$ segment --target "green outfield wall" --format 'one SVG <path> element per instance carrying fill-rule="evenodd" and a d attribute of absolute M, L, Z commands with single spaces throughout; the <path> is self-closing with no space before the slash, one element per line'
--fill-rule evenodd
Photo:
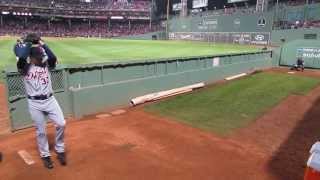
<path fill-rule="evenodd" d="M 320 3 L 315 3 L 313 4 L 298 6 L 287 6 L 283 4 L 274 7 L 267 12 L 263 13 L 247 14 L 236 13 L 231 15 L 224 15 L 220 13 L 216 14 L 210 11 L 195 15 L 184 17 L 173 17 L 169 22 L 169 31 L 168 38 L 174 40 L 188 40 L 212 42 L 235 43 L 242 44 L 265 45 L 269 44 L 276 45 L 281 45 L 280 39 L 284 38 L 287 42 L 298 39 L 305 39 L 315 37 L 319 39 L 320 28 L 308 29 L 293 29 L 283 30 L 277 29 L 276 23 L 283 22 L 294 23 L 298 20 L 301 24 L 305 21 L 312 21 L 320 19 Z"/>
<path fill-rule="evenodd" d="M 169 32 L 233 32 L 271 32 L 273 28 L 274 21 L 279 21 L 294 22 L 298 21 L 302 23 L 304 21 L 312 21 L 320 19 L 320 3 L 316 3 L 314 4 L 305 5 L 297 6 L 287 6 L 281 3 L 279 6 L 275 6 L 270 10 L 268 12 L 251 14 L 235 13 L 231 15 L 220 13 L 216 14 L 208 12 L 190 16 L 184 17 L 176 16 L 172 18 L 169 22 Z"/>
<path fill-rule="evenodd" d="M 154 92 L 171 89 L 201 82 L 211 83 L 222 79 L 225 77 L 256 69 L 271 67 L 272 65 L 272 61 L 270 52 L 258 54 L 234 55 L 217 57 L 219 60 L 219 65 L 215 67 L 213 64 L 213 57 L 194 58 L 182 60 L 164 61 L 159 61 L 154 63 L 137 65 L 129 65 L 110 67 L 106 69 L 101 69 L 95 73 L 96 85 L 72 89 L 72 101 L 75 117 L 79 118 L 83 116 L 118 106 L 128 105 L 129 100 L 135 97 Z M 116 79 L 108 77 L 112 74 L 118 77 Z M 87 79 L 82 83 L 88 84 Z M 80 82 L 79 77 L 78 80 L 76 84 Z"/>
<path fill-rule="evenodd" d="M 229 76 L 258 69 L 267 68 L 271 67 L 276 64 L 277 59 L 272 58 L 272 52 L 264 51 L 264 52 L 198 57 L 194 57 L 170 59 L 164 59 L 144 61 L 113 63 L 84 65 L 61 67 L 52 73 L 53 87 L 56 96 L 66 116 L 72 116 L 78 118 L 94 113 L 117 107 L 129 106 L 130 99 L 139 96 L 149 93 L 161 91 L 192 84 L 200 82 L 212 83 Z M 11 71 L 6 71 L 6 77 L 8 104 L 10 112 L 11 124 L 11 129 L 16 130 L 32 126 L 32 122 L 29 114 L 27 110 L 27 103 L 24 91 L 22 78 L 17 72 Z"/>
<path fill-rule="evenodd" d="M 193 16 L 189 16 L 184 18 L 176 17 L 178 18 L 172 18 L 169 22 L 169 31 L 172 32 L 269 32 L 272 30 L 273 16 L 273 12 L 266 12 L 268 13 L 253 14 L 255 15 L 249 14 L 245 14 L 223 15 L 213 15 L 215 14 L 205 16 L 197 15 Z"/>
<path fill-rule="evenodd" d="M 289 29 L 287 30 L 273 30 L 271 34 L 271 44 L 274 45 L 282 45 L 281 39 L 285 39 L 285 42 L 288 43 L 288 42 L 300 39 L 302 40 L 308 38 L 311 40 L 320 40 L 320 29 Z M 316 39 L 311 39 L 311 38 L 315 38 Z"/>
<path fill-rule="evenodd" d="M 168 37 L 172 40 L 190 40 L 197 41 L 218 42 L 227 43 L 248 44 L 252 44 L 265 45 L 269 44 L 270 38 L 270 33 L 272 29 L 273 19 L 273 12 L 266 12 L 268 13 L 247 14 L 219 15 L 209 14 L 205 16 L 201 15 L 190 16 L 182 18 L 179 17 L 173 18 L 169 21 L 169 32 Z"/>
<path fill-rule="evenodd" d="M 126 36 L 116 37 L 113 39 L 124 39 L 141 40 L 166 40 L 167 38 L 166 33 L 162 31 L 158 31 L 156 32 L 149 33 L 138 35 L 134 35 Z"/>
<path fill-rule="evenodd" d="M 297 58 L 300 57 L 304 60 L 305 64 L 305 67 L 314 68 L 320 68 L 320 41 L 318 40 L 303 40 L 299 39 L 301 40 L 294 40 L 284 44 L 281 48 L 279 48 L 281 52 L 279 64 L 282 65 L 286 66 L 290 66 L 296 63 Z"/>
<path fill-rule="evenodd" d="M 296 6 L 287 6 L 283 4 L 280 4 L 279 8 L 278 6 L 278 10 L 276 6 L 273 10 L 275 15 L 275 20 L 286 21 L 292 22 L 299 21 L 303 21 L 307 20 L 309 21 L 316 20 L 320 19 L 320 5 L 318 2 L 317 4 L 313 4 Z"/>

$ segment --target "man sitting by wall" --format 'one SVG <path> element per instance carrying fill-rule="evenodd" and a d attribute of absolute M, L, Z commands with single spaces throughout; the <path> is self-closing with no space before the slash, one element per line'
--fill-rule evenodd
<path fill-rule="evenodd" d="M 304 62 L 302 58 L 300 57 L 299 57 L 296 62 L 296 64 L 294 64 L 292 68 L 291 69 L 291 70 L 295 70 L 299 71 L 300 68 L 302 72 L 303 70 L 304 72 Z"/>

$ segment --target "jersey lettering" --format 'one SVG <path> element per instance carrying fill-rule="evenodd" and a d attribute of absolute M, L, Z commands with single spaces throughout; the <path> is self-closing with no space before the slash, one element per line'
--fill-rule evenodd
<path fill-rule="evenodd" d="M 27 74 L 24 78 L 25 83 L 26 91 L 29 96 L 45 95 L 51 93 L 52 93 L 51 81 L 50 78 L 49 71 L 47 67 L 38 67 L 40 66 L 31 65 Z"/>

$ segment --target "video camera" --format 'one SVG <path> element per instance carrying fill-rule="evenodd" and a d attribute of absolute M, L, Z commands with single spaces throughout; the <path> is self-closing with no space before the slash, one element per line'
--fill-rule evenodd
<path fill-rule="evenodd" d="M 36 64 L 42 66 L 47 66 L 51 69 L 55 68 L 57 62 L 57 58 L 51 50 L 47 45 L 43 43 L 40 36 L 34 33 L 30 33 L 32 34 L 29 34 L 25 37 L 20 40 L 17 41 L 17 43 L 14 48 L 14 52 L 16 56 L 17 62 L 17 67 L 19 71 L 20 72 L 24 75 L 26 75 L 28 71 L 28 68 L 30 64 L 31 56 L 35 59 L 37 60 Z"/>
<path fill-rule="evenodd" d="M 14 50 L 14 54 L 15 53 L 17 57 L 21 57 L 18 49 L 21 48 L 25 48 L 26 46 L 30 46 L 30 47 L 39 45 L 43 44 L 41 42 L 41 40 L 40 36 L 34 33 L 30 34 L 27 35 L 27 36 L 19 38 L 20 39 L 17 39 Z"/>
<path fill-rule="evenodd" d="M 16 56 L 17 61 L 21 58 L 27 60 L 27 59 L 29 56 L 31 47 L 42 45 L 40 36 L 34 33 L 31 33 L 24 37 L 22 37 L 19 39 L 17 39 L 17 43 L 16 43 L 14 48 L 14 52 Z"/>
<path fill-rule="evenodd" d="M 42 43 L 40 36 L 34 33 L 32 33 L 22 38 L 17 40 L 17 43 L 14 48 L 14 52 L 16 56 L 17 63 L 18 69 L 24 69 L 26 65 L 26 64 L 30 64 L 30 60 L 31 56 L 39 61 L 36 63 L 43 66 L 45 66 L 48 59 L 48 56 L 45 49 L 46 47 L 48 52 L 49 51 L 47 47 Z M 26 69 L 24 73 L 28 72 L 26 71 Z"/>

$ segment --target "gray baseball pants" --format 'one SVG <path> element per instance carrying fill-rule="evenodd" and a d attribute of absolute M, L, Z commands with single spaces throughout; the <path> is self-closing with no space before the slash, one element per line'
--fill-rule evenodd
<path fill-rule="evenodd" d="M 29 110 L 32 120 L 33 118 L 35 129 L 36 127 L 36 134 L 38 147 L 40 154 L 41 157 L 46 157 L 50 156 L 48 140 L 47 136 L 46 129 L 47 118 L 51 120 L 54 124 L 56 128 L 55 143 L 55 151 L 59 153 L 61 153 L 65 151 L 64 135 L 65 125 L 66 124 L 63 113 L 58 103 L 54 97 L 53 96 L 45 100 L 32 100 L 28 99 Z"/>

